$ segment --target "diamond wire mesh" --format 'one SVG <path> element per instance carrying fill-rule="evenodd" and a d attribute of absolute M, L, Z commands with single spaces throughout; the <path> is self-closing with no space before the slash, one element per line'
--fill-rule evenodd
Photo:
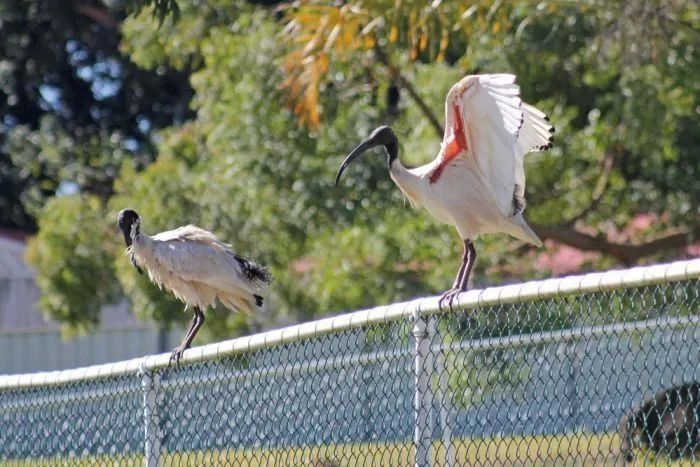
<path fill-rule="evenodd" d="M 144 448 L 143 431 L 141 379 L 135 375 L 102 380 L 85 381 L 54 387 L 37 387 L 0 392 L 0 465 L 9 464 L 55 465 L 64 459 L 85 459 L 87 463 L 99 464 L 107 460 L 112 463 L 125 464 L 135 464 L 136 460 L 143 457 Z"/>
<path fill-rule="evenodd" d="M 432 439 L 440 439 L 446 424 L 450 424 L 451 436 L 445 440 L 458 463 L 481 464 L 554 464 L 569 463 L 593 465 L 638 461 L 686 459 L 700 462 L 700 407 L 698 403 L 700 370 L 699 282 L 691 281 L 675 284 L 565 297 L 542 301 L 484 308 L 476 312 L 465 312 L 435 317 L 437 331 L 430 340 L 437 364 L 431 372 L 448 380 L 440 397 L 434 401 L 432 413 L 448 410 L 448 414 L 432 426 Z M 659 397 L 650 403 L 644 399 L 655 394 Z M 437 462 L 446 465 L 444 455 Z"/>
<path fill-rule="evenodd" d="M 195 364 L 74 383 L 0 390 L 0 465 L 283 465 L 330 466 L 379 465 L 594 465 L 682 459 L 692 463 L 700 457 L 700 306 L 700 280 L 689 280 L 667 284 L 603 292 L 577 294 L 401 320 L 342 331 Z"/>

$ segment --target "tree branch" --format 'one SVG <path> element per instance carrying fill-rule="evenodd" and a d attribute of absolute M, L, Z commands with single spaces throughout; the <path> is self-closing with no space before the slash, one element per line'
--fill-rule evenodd
<path fill-rule="evenodd" d="M 665 250 L 685 247 L 689 245 L 700 236 L 700 227 L 696 227 L 694 231 L 682 231 L 668 234 L 646 242 L 635 244 L 623 244 L 608 241 L 604 236 L 596 236 L 588 234 L 563 226 L 547 226 L 531 224 L 532 228 L 541 239 L 550 239 L 581 250 L 600 252 L 611 256 L 626 264 L 633 263 L 639 259 Z"/>
<path fill-rule="evenodd" d="M 398 68 L 392 64 L 388 57 L 380 47 L 376 45 L 374 50 L 377 58 L 388 70 L 393 79 L 395 80 L 398 86 L 406 90 L 437 133 L 438 138 L 442 139 L 444 132 L 443 128 L 435 114 L 418 93 L 412 84 L 403 76 Z"/>
<path fill-rule="evenodd" d="M 89 18 L 108 29 L 117 29 L 119 24 L 118 21 L 108 10 L 90 5 L 85 4 L 74 1 L 74 9 L 80 14 Z"/>
<path fill-rule="evenodd" d="M 614 164 L 616 157 L 616 153 L 611 150 L 606 153 L 600 165 L 601 173 L 591 195 L 591 201 L 586 208 L 585 208 L 564 223 L 565 226 L 572 226 L 579 220 L 583 218 L 597 206 L 607 188 L 609 180 Z"/>

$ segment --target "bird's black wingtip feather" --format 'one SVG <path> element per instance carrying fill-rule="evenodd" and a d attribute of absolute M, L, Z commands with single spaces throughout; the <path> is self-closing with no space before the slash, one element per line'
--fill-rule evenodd
<path fill-rule="evenodd" d="M 256 306 L 260 307 L 262 306 L 264 301 L 262 296 L 255 294 L 253 296 L 255 300 L 256 304 Z"/>
<path fill-rule="evenodd" d="M 255 279 L 268 285 L 272 282 L 272 275 L 266 267 L 254 263 L 254 270 L 252 274 Z"/>
<path fill-rule="evenodd" d="M 272 282 L 272 275 L 266 268 L 246 258 L 231 252 L 234 257 L 241 267 L 243 274 L 248 281 L 269 284 Z"/>

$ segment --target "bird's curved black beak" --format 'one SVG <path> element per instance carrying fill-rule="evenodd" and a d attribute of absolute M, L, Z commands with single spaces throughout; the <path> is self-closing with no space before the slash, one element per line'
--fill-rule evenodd
<path fill-rule="evenodd" d="M 376 140 L 378 140 L 377 136 L 373 134 L 357 146 L 343 161 L 337 173 L 335 180 L 335 185 L 337 186 L 342 175 L 344 171 L 350 163 L 362 154 L 368 150 L 383 144 Z"/>
<path fill-rule="evenodd" d="M 130 234 L 132 222 L 126 219 L 126 217 L 120 214 L 119 220 L 118 221 L 118 225 L 123 234 L 126 247 L 130 247 L 132 243 L 132 239 Z"/>
<path fill-rule="evenodd" d="M 122 230 L 126 246 L 129 247 L 132 245 L 132 240 L 130 234 L 127 230 L 123 229 Z"/>
<path fill-rule="evenodd" d="M 132 226 L 136 223 L 137 234 L 138 232 L 138 227 L 139 217 L 137 213 L 132 209 L 124 209 L 119 212 L 118 217 L 118 225 L 124 236 L 125 243 L 128 248 L 132 245 L 132 241 L 131 234 Z"/>

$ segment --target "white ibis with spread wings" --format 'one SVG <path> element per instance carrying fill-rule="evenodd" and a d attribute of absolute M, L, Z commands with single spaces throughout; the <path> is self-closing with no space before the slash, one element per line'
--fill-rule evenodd
<path fill-rule="evenodd" d="M 441 148 L 434 161 L 416 168 L 406 168 L 398 158 L 398 141 L 392 129 L 387 126 L 379 127 L 344 159 L 336 177 L 336 186 L 347 165 L 368 149 L 383 145 L 388 155 L 388 168 L 392 179 L 412 204 L 423 206 L 439 221 L 455 226 L 464 244 L 464 253 L 453 287 L 444 293 L 440 301 L 440 307 L 446 302 L 451 306 L 456 296 L 467 289 L 467 284 L 476 256 L 473 242 L 479 235 L 502 232 L 540 247 L 542 243 L 523 218 L 525 181 L 523 162 L 526 153 L 551 149 L 554 129 L 543 112 L 523 102 L 513 74 L 491 74 L 467 76 L 453 86 L 448 93 L 445 108 L 446 124 Z"/>
<path fill-rule="evenodd" d="M 203 310 L 216 305 L 217 300 L 225 307 L 233 311 L 252 312 L 263 305 L 263 298 L 260 294 L 271 280 L 271 276 L 264 267 L 233 252 L 228 245 L 218 240 L 214 234 L 192 225 L 184 226 L 152 236 L 140 233 L 140 216 L 132 209 L 124 209 L 119 213 L 118 224 L 124 235 L 128 255 L 135 268 L 140 272 L 145 268 L 152 282 L 171 292 L 188 307 L 193 307 L 194 319 L 182 343 L 172 351 L 171 360 L 177 363 L 194 338 L 204 321 Z"/>

